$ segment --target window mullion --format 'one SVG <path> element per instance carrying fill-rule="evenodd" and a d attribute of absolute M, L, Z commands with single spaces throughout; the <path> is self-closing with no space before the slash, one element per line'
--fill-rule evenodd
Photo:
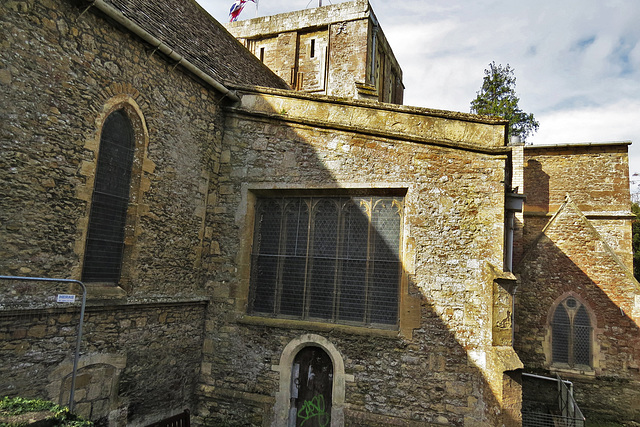
<path fill-rule="evenodd" d="M 365 307 L 364 320 L 364 324 L 370 324 L 371 315 L 370 314 L 370 300 L 369 296 L 370 282 L 373 271 L 374 261 L 371 255 L 375 254 L 375 249 L 373 246 L 373 236 L 375 235 L 374 231 L 372 214 L 373 212 L 373 198 L 369 198 L 365 203 L 366 213 L 368 220 L 367 245 L 367 250 L 365 274 L 365 288 L 363 297 L 365 298 L 364 307 Z"/>
<path fill-rule="evenodd" d="M 570 316 L 569 335 L 568 343 L 569 341 L 568 350 L 568 358 L 569 366 L 573 367 L 574 365 L 574 351 L 575 333 L 574 324 L 572 316 Z"/>
<path fill-rule="evenodd" d="M 347 204 L 343 199 L 339 199 L 337 214 L 339 216 L 336 218 L 337 224 L 337 235 L 335 253 L 335 266 L 334 275 L 333 298 L 332 320 L 335 322 L 339 319 L 339 307 L 341 290 L 339 285 L 341 281 L 340 279 L 342 274 L 344 257 L 341 254 L 341 248 L 344 248 L 345 230 L 344 211 Z"/>
<path fill-rule="evenodd" d="M 283 197 L 280 207 L 280 236 L 278 249 L 276 281 L 274 300 L 274 313 L 279 316 L 280 313 L 283 282 L 284 266 L 286 258 L 286 201 Z"/>
<path fill-rule="evenodd" d="M 314 198 L 308 198 L 308 206 L 309 212 L 307 226 L 308 230 L 307 235 L 307 247 L 305 269 L 305 277 L 304 290 L 303 303 L 302 318 L 304 319 L 308 318 L 311 295 L 310 289 L 311 285 L 311 276 L 313 269 L 313 242 L 315 238 L 315 229 L 314 225 L 315 221 L 315 213 Z"/>
<path fill-rule="evenodd" d="M 311 231 L 310 226 L 312 216 L 311 213 L 311 205 L 310 200 L 303 198 L 299 206 L 299 209 L 302 209 L 302 205 L 303 203 L 307 205 L 307 212 L 309 213 L 307 216 L 307 223 L 303 225 L 307 227 L 307 234 L 305 243 L 306 247 L 305 252 L 305 265 L 303 277 L 303 294 L 302 303 L 301 318 L 303 319 L 307 317 L 306 307 L 307 293 L 309 280 L 310 268 L 309 256 L 310 244 L 311 239 L 310 232 Z M 297 227 L 298 231 L 303 224 L 300 224 L 300 215 L 298 215 Z M 295 240 L 298 242 L 298 239 Z"/>

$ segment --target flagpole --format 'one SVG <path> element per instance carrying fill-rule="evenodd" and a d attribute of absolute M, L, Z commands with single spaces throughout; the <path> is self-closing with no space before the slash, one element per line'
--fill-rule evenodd
<path fill-rule="evenodd" d="M 258 6 L 259 0 L 255 0 L 255 4 L 256 18 L 259 16 L 258 11 Z"/>

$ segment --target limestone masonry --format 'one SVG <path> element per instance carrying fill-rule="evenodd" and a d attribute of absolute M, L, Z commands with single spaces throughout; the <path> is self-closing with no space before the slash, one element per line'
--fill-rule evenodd
<path fill-rule="evenodd" d="M 221 26 L 192 0 L 27 0 L 0 3 L 0 82 L 0 275 L 82 280 L 88 291 L 74 393 L 75 411 L 103 426 L 144 426 L 189 409 L 194 426 L 518 426 L 557 409 L 558 376 L 571 383 L 575 402 L 589 421 L 640 424 L 640 284 L 632 277 L 631 224 L 627 142 L 573 145 L 531 146 L 506 143 L 506 120 L 402 105 L 402 72 L 368 2 L 360 0 Z M 76 284 L 1 279 L 0 306 L 0 394 L 69 402 L 81 293 Z M 580 410 L 556 416 L 579 417 Z"/>

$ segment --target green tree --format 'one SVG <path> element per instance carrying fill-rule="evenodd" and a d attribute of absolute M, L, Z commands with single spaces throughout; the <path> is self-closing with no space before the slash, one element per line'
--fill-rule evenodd
<path fill-rule="evenodd" d="M 489 68 L 484 70 L 485 75 L 481 90 L 477 92 L 477 96 L 471 103 L 471 112 L 477 114 L 501 117 L 509 121 L 508 137 L 517 136 L 524 142 L 528 136 L 538 130 L 539 124 L 535 119 L 533 114 L 528 114 L 522 111 L 518 105 L 519 99 L 515 93 L 515 89 L 516 79 L 514 75 L 514 71 L 508 64 L 504 67 L 493 62 L 489 64 Z"/>
<path fill-rule="evenodd" d="M 633 262 L 633 269 L 635 278 L 640 281 L 640 205 L 637 203 L 632 203 L 632 212 L 636 218 L 632 222 L 632 240 Z"/>

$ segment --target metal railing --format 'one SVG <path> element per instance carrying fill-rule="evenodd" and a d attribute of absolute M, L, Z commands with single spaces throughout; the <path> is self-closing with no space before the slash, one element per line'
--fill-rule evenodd
<path fill-rule="evenodd" d="M 584 417 L 573 396 L 573 387 L 569 388 L 565 382 L 557 374 L 558 392 L 558 403 L 562 416 L 573 422 L 566 425 L 580 427 L 584 426 L 585 417 Z"/>
<path fill-rule="evenodd" d="M 145 427 L 190 427 L 190 412 L 187 408 L 183 412 L 173 416 L 157 422 L 148 425 Z"/>
<path fill-rule="evenodd" d="M 548 402 L 531 402 L 523 401 L 522 419 L 523 423 L 523 427 L 584 427 L 586 419 L 579 408 L 573 396 L 573 384 L 569 381 L 563 380 L 560 376 L 556 374 L 556 378 L 547 377 L 533 374 L 523 373 L 523 376 L 536 380 L 551 381 L 556 382 L 556 387 L 557 393 L 553 401 L 553 405 Z"/>
<path fill-rule="evenodd" d="M 82 332 L 86 301 L 86 286 L 81 281 L 72 279 L 47 278 L 39 277 L 6 276 L 5 276 L 0 276 L 0 280 L 24 281 L 41 282 L 73 283 L 81 286 L 82 290 L 82 300 L 80 312 L 80 316 L 77 329 L 76 345 L 74 355 L 72 375 L 69 398 L 69 409 L 72 413 L 74 410 L 74 396 L 80 348 L 82 337 Z"/>

